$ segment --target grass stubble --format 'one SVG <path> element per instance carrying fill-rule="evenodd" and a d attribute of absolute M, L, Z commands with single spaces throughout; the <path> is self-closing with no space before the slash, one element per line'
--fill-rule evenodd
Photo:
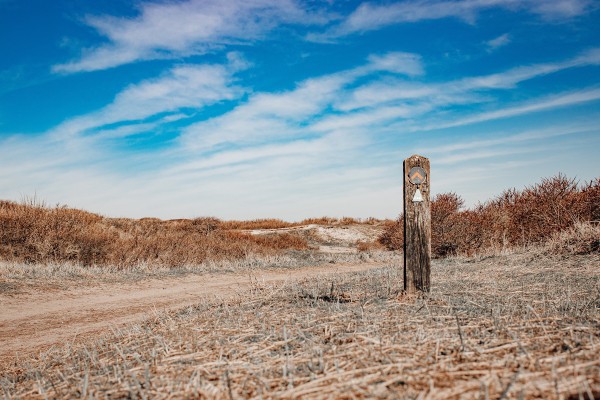
<path fill-rule="evenodd" d="M 383 251 L 367 251 L 352 253 L 321 253 L 313 251 L 295 251 L 291 250 L 284 253 L 269 255 L 250 255 L 241 259 L 227 260 L 207 260 L 199 264 L 187 264 L 175 267 L 164 265 L 160 266 L 152 263 L 140 263 L 126 267 L 116 266 L 85 266 L 74 263 L 62 263 L 30 264 L 18 262 L 0 261 L 0 295 L 13 296 L 37 291 L 58 290 L 67 290 L 78 287 L 92 287 L 106 284 L 142 282 L 149 279 L 160 279 L 185 276 L 190 274 L 207 276 L 214 275 L 224 276 L 229 274 L 250 276 L 263 271 L 275 271 L 290 270 L 328 265 L 353 264 L 368 262 L 384 263 L 398 258 L 398 253 Z"/>
<path fill-rule="evenodd" d="M 180 311 L 154 313 L 141 323 L 115 329 L 103 336 L 59 346 L 4 366 L 0 386 L 5 398 L 299 398 L 401 398 L 420 399 L 474 398 L 483 399 L 513 398 L 600 399 L 600 254 L 552 254 L 546 247 L 472 258 L 453 257 L 433 261 L 431 293 L 412 297 L 403 294 L 399 259 L 373 271 L 267 285 L 255 279 L 251 289 L 232 298 L 212 298 Z"/>

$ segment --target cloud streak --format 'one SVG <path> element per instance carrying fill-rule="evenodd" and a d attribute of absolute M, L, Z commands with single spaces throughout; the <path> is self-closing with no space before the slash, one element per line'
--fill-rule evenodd
<path fill-rule="evenodd" d="M 244 103 L 224 115 L 194 124 L 184 130 L 181 140 L 185 147 L 194 151 L 206 151 L 217 146 L 230 145 L 240 146 L 260 143 L 271 140 L 288 140 L 305 135 L 322 134 L 323 129 L 313 125 L 314 120 L 336 101 L 347 86 L 360 78 L 384 71 L 398 75 L 417 76 L 423 74 L 423 65 L 420 57 L 414 54 L 393 52 L 380 55 L 370 55 L 366 64 L 352 69 L 300 82 L 294 90 L 278 93 L 258 93 L 253 95 Z M 397 108 L 393 110 L 382 110 L 379 115 L 388 114 L 390 118 L 407 113 L 405 109 Z M 355 126 L 357 121 L 345 124 Z"/>
<path fill-rule="evenodd" d="M 341 17 L 328 11 L 326 7 L 317 8 L 299 0 L 188 0 L 179 2 L 145 2 L 140 4 L 137 16 L 130 18 L 105 15 L 86 16 L 84 22 L 106 40 L 104 44 L 83 49 L 79 58 L 53 66 L 52 71 L 56 73 L 74 73 L 102 70 L 140 61 L 177 58 L 222 51 L 231 45 L 250 44 L 260 40 L 267 40 L 279 27 L 286 26 L 317 28 L 318 30 L 306 35 L 306 40 L 318 42 L 334 41 L 338 38 L 380 29 L 390 25 L 448 18 L 456 18 L 472 24 L 479 14 L 487 10 L 499 9 L 532 13 L 547 21 L 560 21 L 581 15 L 591 8 L 591 0 L 417 0 L 378 4 L 363 1 L 349 16 Z M 492 50 L 507 44 L 510 39 L 506 34 L 486 42 L 488 49 Z"/>
<path fill-rule="evenodd" d="M 500 119 L 507 118 L 559 108 L 573 106 L 583 103 L 592 102 L 600 100 L 600 88 L 590 88 L 588 89 L 549 96 L 519 105 L 510 107 L 506 107 L 491 111 L 483 112 L 470 116 L 456 119 L 452 121 L 435 124 L 413 127 L 411 131 L 427 131 L 444 129 L 468 125 Z"/>
<path fill-rule="evenodd" d="M 169 122 L 186 117 L 178 111 L 187 108 L 198 110 L 208 105 L 235 99 L 241 96 L 245 92 L 242 88 L 235 85 L 233 76 L 240 66 L 238 57 L 234 57 L 234 61 L 224 65 L 183 65 L 175 66 L 159 77 L 143 81 L 129 86 L 116 95 L 112 103 L 95 112 L 78 117 L 67 121 L 53 129 L 51 135 L 60 138 L 67 138 L 86 133 L 93 134 L 96 129 L 105 127 L 102 131 L 104 135 L 122 137 L 129 133 L 134 134 L 141 129 L 157 125 L 139 125 L 135 127 L 111 127 L 112 124 L 127 124 L 144 122 L 148 118 L 162 115 L 162 122 Z"/>
<path fill-rule="evenodd" d="M 591 5 L 590 0 L 461 0 L 457 1 L 437 0 L 418 0 L 381 4 L 376 4 L 369 2 L 362 3 L 340 23 L 330 28 L 323 33 L 311 33 L 307 38 L 314 41 L 329 41 L 346 36 L 380 29 L 391 25 L 449 18 L 455 18 L 472 24 L 480 13 L 492 9 L 503 9 L 513 11 L 523 11 L 535 14 L 548 21 L 563 20 L 584 14 Z"/>
<path fill-rule="evenodd" d="M 89 16 L 84 20 L 88 25 L 97 31 L 99 35 L 107 39 L 108 43 L 100 46 L 85 49 L 80 59 L 54 66 L 53 71 L 59 73 L 70 73 L 100 70 L 144 60 L 175 58 L 210 52 L 231 44 L 249 44 L 256 40 L 265 38 L 267 34 L 279 26 L 288 24 L 297 25 L 319 25 L 327 22 L 329 18 L 325 13 L 307 11 L 293 0 L 251 0 L 247 1 L 227 0 L 188 0 L 174 3 L 159 2 L 141 3 L 138 17 L 132 18 L 105 16 Z"/>
<path fill-rule="evenodd" d="M 486 42 L 486 47 L 487 45 L 488 52 L 492 52 L 498 49 L 507 45 L 512 41 L 511 36 L 507 33 L 506 33 L 497 37 Z"/>

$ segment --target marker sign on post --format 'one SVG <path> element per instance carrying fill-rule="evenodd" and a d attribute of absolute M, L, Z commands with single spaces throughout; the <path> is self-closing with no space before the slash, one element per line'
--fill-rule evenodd
<path fill-rule="evenodd" d="M 430 291 L 431 237 L 430 187 L 430 164 L 427 158 L 418 155 L 414 155 L 404 160 L 404 288 L 406 292 L 425 291 Z"/>
<path fill-rule="evenodd" d="M 423 168 L 419 167 L 412 167 L 409 172 L 409 179 L 412 184 L 419 185 L 425 181 L 427 176 L 427 173 Z"/>
<path fill-rule="evenodd" d="M 423 200 L 422 193 L 421 193 L 419 188 L 418 187 L 413 197 L 412 201 L 415 202 L 422 202 Z"/>

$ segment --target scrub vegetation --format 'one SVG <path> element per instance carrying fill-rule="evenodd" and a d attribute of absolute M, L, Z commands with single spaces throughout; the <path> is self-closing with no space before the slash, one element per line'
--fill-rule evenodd
<path fill-rule="evenodd" d="M 377 240 L 357 240 L 354 247 L 360 251 L 389 250 L 401 250 L 403 244 L 402 215 L 395 221 L 386 220 L 321 217 L 291 223 L 273 218 L 248 221 L 225 221 L 209 217 L 177 220 L 109 218 L 88 212 L 61 206 L 50 207 L 35 199 L 22 202 L 0 201 L 0 259 L 4 261 L 35 264 L 68 263 L 86 266 L 129 267 L 140 265 L 172 268 L 223 260 L 228 261 L 279 254 L 293 250 L 309 250 L 316 242 L 309 232 L 298 228 L 312 225 L 341 228 L 360 225 L 385 228 Z M 600 178 L 581 185 L 574 179 L 559 175 L 522 190 L 510 189 L 491 200 L 470 209 L 463 209 L 464 201 L 455 193 L 438 194 L 432 201 L 432 251 L 434 256 L 470 255 L 501 251 L 545 242 L 559 235 L 572 235 L 582 242 L 568 246 L 572 251 L 581 252 L 598 251 L 599 246 L 594 221 L 600 220 Z"/>
<path fill-rule="evenodd" d="M 0 256 L 4 261 L 30 263 L 52 263 L 69 262 L 87 266 L 98 265 L 128 267 L 140 264 L 173 267 L 194 264 L 201 264 L 208 261 L 241 259 L 250 255 L 261 256 L 270 255 L 284 249 L 308 249 L 307 241 L 294 233 L 285 233 L 269 236 L 257 236 L 230 229 L 216 218 L 202 218 L 166 221 L 150 218 L 137 220 L 122 218 L 106 218 L 96 214 L 65 207 L 48 207 L 42 203 L 32 201 L 21 204 L 5 201 L 0 201 Z"/>
<path fill-rule="evenodd" d="M 432 222 L 432 254 L 437 257 L 452 255 L 470 255 L 505 251 L 512 248 L 540 244 L 550 240 L 556 240 L 557 236 L 571 235 L 572 244 L 569 249 L 576 252 L 591 252 L 600 250 L 597 224 L 600 223 L 600 178 L 580 185 L 576 180 L 560 174 L 554 177 L 544 179 L 540 182 L 522 190 L 513 189 L 507 190 L 494 198 L 473 208 L 464 209 L 464 200 L 455 193 L 440 194 L 432 199 L 431 208 Z M 403 215 L 389 224 L 379 239 L 380 243 L 390 250 L 401 250 L 403 246 Z"/>

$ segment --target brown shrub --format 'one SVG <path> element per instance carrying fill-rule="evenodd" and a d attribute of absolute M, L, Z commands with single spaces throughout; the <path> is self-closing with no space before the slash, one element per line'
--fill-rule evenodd
<path fill-rule="evenodd" d="M 489 251 L 496 251 L 515 246 L 523 246 L 542 243 L 579 222 L 600 220 L 600 178 L 580 186 L 575 179 L 571 179 L 562 174 L 544 179 L 539 183 L 521 190 L 511 189 L 505 191 L 492 200 L 463 211 L 464 200 L 455 193 L 438 194 L 431 202 L 432 226 L 432 253 L 434 257 L 442 257 L 455 254 L 471 254 Z M 401 216 L 395 223 L 387 225 L 379 240 L 389 250 L 400 250 L 403 246 L 403 222 Z"/>
<path fill-rule="evenodd" d="M 196 264 L 209 260 L 236 259 L 254 255 L 268 254 L 287 249 L 307 249 L 307 240 L 295 235 L 283 234 L 271 237 L 257 237 L 223 229 L 224 223 L 215 218 L 204 218 L 164 221 L 152 218 L 137 220 L 121 218 L 105 218 L 95 214 L 63 207 L 50 208 L 41 203 L 18 204 L 13 202 L 0 201 L 0 259 L 32 263 L 61 262 L 67 261 L 85 265 L 105 265 L 128 266 L 145 263 L 174 267 L 186 264 Z"/>
<path fill-rule="evenodd" d="M 584 220 L 591 221 L 600 221 L 600 176 L 584 185 L 584 186 L 579 195 L 578 204 L 582 204 L 581 212 Z"/>
<path fill-rule="evenodd" d="M 447 193 L 438 195 L 434 198 L 431 204 L 431 220 L 432 226 L 436 228 L 432 230 L 432 250 L 433 254 L 445 256 L 446 255 L 455 254 L 458 246 L 453 240 L 453 236 L 456 231 L 457 225 L 463 222 L 455 217 L 464 204 L 464 200 L 459 196 L 454 193 Z"/>
<path fill-rule="evenodd" d="M 0 205 L 0 255 L 3 259 L 16 260 L 28 262 L 63 261 L 73 261 L 85 264 L 93 264 L 101 261 L 114 245 L 114 241 L 117 237 L 116 232 L 106 229 L 102 224 L 102 218 L 97 215 L 78 210 L 63 207 L 49 208 L 42 204 L 19 204 L 2 201 Z"/>
<path fill-rule="evenodd" d="M 326 216 L 318 218 L 309 218 L 305 219 L 298 223 L 298 225 L 308 225 L 312 224 L 316 225 L 329 226 L 334 225 L 338 226 L 361 225 L 380 225 L 384 223 L 389 222 L 389 220 L 381 220 L 373 217 L 369 217 L 364 219 L 359 218 L 347 217 L 336 218 L 332 217 L 324 217 Z"/>
<path fill-rule="evenodd" d="M 554 177 L 543 179 L 540 183 L 527 187 L 520 192 L 513 189 L 504 193 L 492 202 L 491 207 L 500 207 L 508 213 L 507 223 L 504 227 L 508 241 L 512 244 L 518 244 L 523 246 L 533 243 L 538 243 L 549 238 L 554 233 L 565 229 L 573 225 L 576 221 L 588 220 L 589 216 L 587 200 L 575 179 L 570 179 L 560 174 Z"/>
<path fill-rule="evenodd" d="M 380 244 L 385 248 L 390 251 L 395 250 L 402 250 L 404 243 L 404 237 L 403 226 L 404 224 L 403 215 L 399 215 L 398 219 L 391 221 L 390 219 L 384 223 L 384 229 L 382 234 L 377 239 Z"/>

